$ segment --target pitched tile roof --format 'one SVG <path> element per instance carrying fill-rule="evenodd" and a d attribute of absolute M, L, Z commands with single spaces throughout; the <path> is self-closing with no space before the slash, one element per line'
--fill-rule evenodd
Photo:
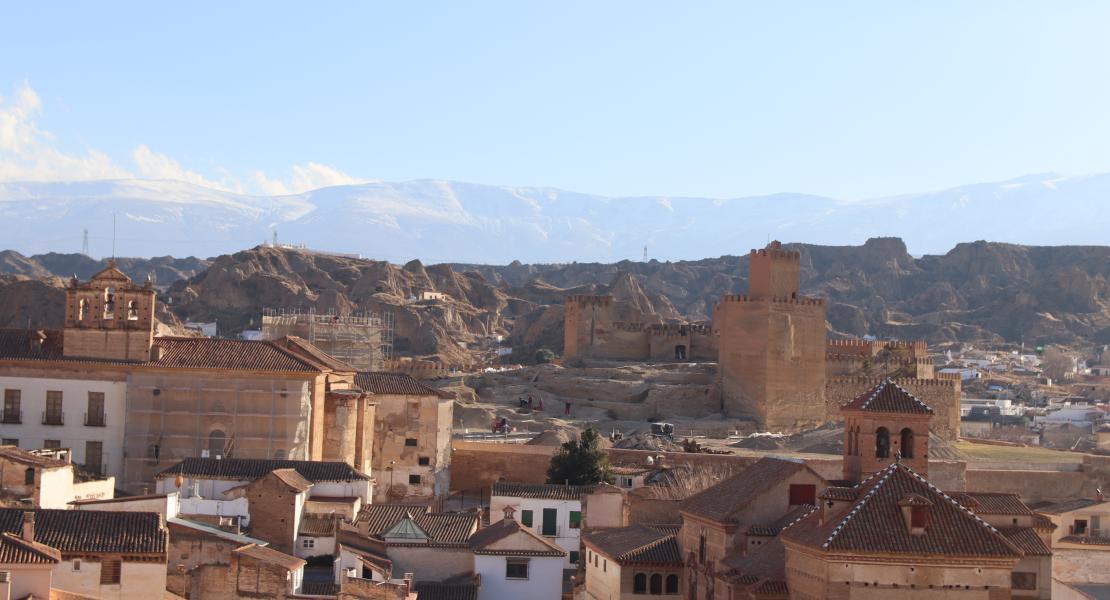
<path fill-rule="evenodd" d="M 336 528 L 336 519 L 329 515 L 314 515 L 304 514 L 301 519 L 298 531 L 300 535 L 323 537 L 334 536 Z"/>
<path fill-rule="evenodd" d="M 888 378 L 842 407 L 845 410 L 860 410 L 872 412 L 887 412 L 917 414 L 930 414 L 934 412 L 929 406 Z"/>
<path fill-rule="evenodd" d="M 7 460 L 30 466 L 45 468 L 61 468 L 71 465 L 65 461 L 33 453 L 19 448 L 13 445 L 2 445 L 0 448 L 0 459 Z"/>
<path fill-rule="evenodd" d="M 854 501 L 857 497 L 858 491 L 855 487 L 835 486 L 830 486 L 821 492 L 818 497 L 823 500 L 844 501 Z"/>
<path fill-rule="evenodd" d="M 492 496 L 529 498 L 534 499 L 573 500 L 580 500 L 582 496 L 591 492 L 595 486 L 591 485 L 534 484 L 503 482 L 498 482 L 493 485 Z"/>
<path fill-rule="evenodd" d="M 1088 545 L 1110 545 L 1110 537 L 1092 537 L 1077 535 L 1062 536 L 1059 541 L 1063 542 Z"/>
<path fill-rule="evenodd" d="M 978 514 L 1003 515 L 1032 515 L 1033 511 L 1020 499 L 1020 495 L 1015 493 L 962 492 L 948 492 L 948 495 L 955 499 L 962 505 Z"/>
<path fill-rule="evenodd" d="M 1049 517 L 1039 513 L 1035 513 L 1033 517 L 1033 528 L 1038 529 L 1051 531 L 1056 529 L 1057 525 L 1051 521 Z"/>
<path fill-rule="evenodd" d="M 168 336 L 155 338 L 153 343 L 160 348 L 160 356 L 147 362 L 68 356 L 63 355 L 64 330 L 0 329 L 0 360 L 60 361 L 91 364 L 126 365 L 141 367 L 311 373 L 338 370 L 354 372 L 352 367 L 336 369 L 335 359 L 326 360 L 319 356 L 323 351 L 306 349 L 307 342 L 290 342 L 286 340 L 234 340 L 228 339 Z"/>
<path fill-rule="evenodd" d="M 352 373 L 357 370 L 350 365 L 332 356 L 310 342 L 298 336 L 287 336 L 273 341 L 276 345 L 296 355 L 303 360 L 315 365 L 321 370 Z"/>
<path fill-rule="evenodd" d="M 747 535 L 764 536 L 776 536 L 784 530 L 816 510 L 816 506 L 805 504 L 797 506 L 790 510 L 780 518 L 775 521 L 765 525 L 752 525 L 748 530 Z"/>
<path fill-rule="evenodd" d="M 442 398 L 454 398 L 454 395 L 436 389 L 424 384 L 407 374 L 383 372 L 358 372 L 355 377 L 355 385 L 364 391 L 370 392 L 374 394 L 395 395 L 436 396 Z"/>
<path fill-rule="evenodd" d="M 1037 509 L 1040 513 L 1051 514 L 1060 514 L 1086 508 L 1107 502 L 1105 501 L 1092 498 L 1078 498 L 1041 506 Z"/>
<path fill-rule="evenodd" d="M 302 493 L 312 488 L 313 484 L 298 473 L 295 469 L 289 468 L 280 468 L 272 471 L 271 474 L 280 481 L 290 488 Z"/>
<path fill-rule="evenodd" d="M 414 586 L 417 596 L 417 600 L 478 600 L 478 587 L 474 582 L 461 583 L 421 582 L 415 582 Z"/>
<path fill-rule="evenodd" d="M 687 499 L 681 506 L 681 512 L 720 522 L 733 522 L 736 514 L 745 508 L 756 498 L 778 483 L 807 468 L 803 461 L 766 457 L 761 459 L 740 473 L 724 480 L 713 486 Z"/>
<path fill-rule="evenodd" d="M 272 564 L 286 568 L 290 570 L 295 570 L 305 565 L 307 561 L 267 547 L 260 546 L 255 544 L 249 544 L 233 550 L 233 552 L 242 556 L 246 556 L 262 562 Z"/>
<path fill-rule="evenodd" d="M 358 471 L 345 462 L 335 461 L 310 461 L 267 459 L 225 458 L 221 459 L 192 457 L 188 458 L 159 472 L 156 477 L 163 478 L 174 477 L 179 474 L 188 477 L 204 479 L 219 479 L 241 481 L 252 481 L 265 476 L 276 469 L 293 469 L 309 482 L 369 480 L 369 476 Z"/>
<path fill-rule="evenodd" d="M 44 544 L 23 540 L 20 536 L 6 532 L 0 535 L 0 565 L 19 564 L 56 564 L 60 561 L 61 555 L 59 551 Z"/>
<path fill-rule="evenodd" d="M 540 556 L 565 556 L 566 552 L 559 546 L 547 539 L 538 535 L 526 527 L 521 527 L 519 522 L 513 519 L 504 519 L 474 533 L 469 537 L 469 547 L 474 554 L 493 555 Z M 495 543 L 519 533 L 529 536 L 547 549 L 539 550 L 527 548 L 496 549 L 491 547 Z"/>
<path fill-rule="evenodd" d="M 57 549 L 64 554 L 77 553 L 165 554 L 167 547 L 167 534 L 158 513 L 148 512 L 119 512 L 49 509 L 35 509 L 35 541 Z M 24 508 L 0 509 L 0 531 L 19 535 L 22 530 Z"/>
<path fill-rule="evenodd" d="M 480 520 L 477 514 L 461 513 L 426 513 L 414 516 L 417 523 L 428 533 L 434 543 L 461 544 L 466 542 L 474 531 L 478 528 Z"/>
<path fill-rule="evenodd" d="M 678 566 L 682 566 L 682 559 L 676 535 L 672 532 L 644 525 L 634 525 L 629 527 L 610 529 L 587 533 L 583 536 L 586 543 L 596 550 L 606 555 L 620 564 L 672 564 Z"/>
<path fill-rule="evenodd" d="M 1051 550 L 1033 528 L 1027 527 L 1006 527 L 998 529 L 1007 539 L 1021 550 L 1025 555 L 1048 556 L 1052 554 Z"/>
<path fill-rule="evenodd" d="M 409 513 L 414 515 L 426 513 L 428 508 L 422 506 L 385 503 L 387 504 L 371 504 L 363 507 L 359 512 L 354 522 L 360 531 L 365 531 L 368 536 L 377 536 L 386 530 Z"/>
<path fill-rule="evenodd" d="M 860 483 L 858 498 L 846 512 L 821 524 L 815 512 L 781 534 L 782 539 L 829 551 L 937 556 L 988 557 L 1021 557 L 1021 551 L 998 531 L 956 501 L 933 486 L 906 465 L 896 462 Z M 910 494 L 915 494 L 930 501 L 928 525 L 922 534 L 912 534 L 907 528 L 899 501 Z"/>

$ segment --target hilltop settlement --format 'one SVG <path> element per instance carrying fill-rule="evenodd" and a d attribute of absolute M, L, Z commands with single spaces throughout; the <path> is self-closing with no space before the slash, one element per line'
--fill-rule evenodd
<path fill-rule="evenodd" d="M 324 288 L 313 292 L 329 312 L 259 305 L 257 320 L 238 319 L 236 335 L 220 337 L 218 324 L 232 305 L 284 289 L 271 278 L 216 296 L 204 290 L 245 271 L 226 262 L 167 287 L 134 279 L 114 260 L 87 277 L 62 280 L 52 327 L 0 328 L 0 600 L 116 598 L 410 600 L 627 600 L 644 597 L 691 600 L 1070 599 L 1110 598 L 1110 360 L 1098 346 L 1049 348 L 997 339 L 968 344 L 934 314 L 931 331 L 954 336 L 946 343 L 849 335 L 830 326 L 829 300 L 802 288 L 805 259 L 800 251 L 775 241 L 747 255 L 747 293 L 722 292 L 713 306 L 683 313 L 642 291 L 638 279 L 621 273 L 608 288 L 533 283 L 519 294 L 558 300 L 540 308 L 481 285 L 481 275 L 428 274 L 419 263 L 403 269 L 417 283 L 397 305 L 397 319 L 382 307 L 392 289 L 372 277 L 402 277 L 380 266 L 340 266 L 348 290 L 360 288 L 380 302 L 367 310 Z M 519 313 L 511 334 L 501 335 L 480 310 L 459 308 L 465 294 Z M 271 248 L 259 255 L 286 266 L 326 260 L 304 249 Z M 459 344 L 446 336 L 446 323 L 482 324 L 481 333 Z M 170 308 L 201 305 L 212 322 L 178 322 Z M 525 354 L 506 346 L 510 336 L 529 349 Z"/>

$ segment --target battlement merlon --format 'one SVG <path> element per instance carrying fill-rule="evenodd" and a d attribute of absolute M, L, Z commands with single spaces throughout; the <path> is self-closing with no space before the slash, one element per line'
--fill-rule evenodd
<path fill-rule="evenodd" d="M 783 297 L 771 297 L 755 298 L 745 295 L 732 294 L 723 296 L 717 305 L 719 306 L 724 303 L 734 303 L 765 302 L 781 304 L 791 304 L 800 305 L 821 306 L 825 304 L 825 298 L 805 297 L 806 296 Z"/>

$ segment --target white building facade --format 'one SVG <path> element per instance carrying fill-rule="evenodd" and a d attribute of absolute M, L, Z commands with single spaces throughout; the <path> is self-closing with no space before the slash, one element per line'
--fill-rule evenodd
<path fill-rule="evenodd" d="M 524 484 L 500 482 L 494 484 L 490 502 L 491 519 L 503 514 L 505 507 L 511 507 L 515 512 L 515 518 L 524 527 L 544 538 L 552 541 L 566 552 L 564 568 L 574 568 L 579 560 L 580 538 L 582 522 L 582 497 L 592 491 L 595 486 L 574 486 L 550 484 Z"/>

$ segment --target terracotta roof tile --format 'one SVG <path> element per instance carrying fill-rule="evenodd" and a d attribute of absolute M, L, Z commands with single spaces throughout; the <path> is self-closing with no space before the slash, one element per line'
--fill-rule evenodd
<path fill-rule="evenodd" d="M 65 461 L 45 456 L 39 455 L 12 445 L 4 445 L 0 447 L 0 459 L 7 460 L 30 466 L 45 468 L 61 468 L 71 465 Z"/>
<path fill-rule="evenodd" d="M 1020 499 L 1020 495 L 1013 493 L 961 492 L 949 492 L 948 495 L 955 499 L 962 505 L 970 509 L 977 514 L 1004 515 L 1032 515 L 1033 511 Z"/>
<path fill-rule="evenodd" d="M 844 501 L 853 501 L 857 498 L 858 490 L 852 487 L 836 486 L 830 486 L 821 492 L 819 498 L 823 500 Z"/>
<path fill-rule="evenodd" d="M 430 542 L 440 544 L 465 544 L 472 534 L 479 527 L 479 516 L 473 513 L 428 513 L 426 507 L 417 505 L 387 504 L 371 504 L 361 510 L 355 521 L 356 528 L 367 536 L 378 537 L 411 514 L 414 523 L 428 535 Z"/>
<path fill-rule="evenodd" d="M 903 463 L 895 463 L 868 478 L 858 486 L 858 498 L 847 511 L 835 518 L 819 523 L 816 512 L 781 534 L 781 538 L 829 551 L 843 551 L 890 554 L 933 555 L 973 557 L 1020 557 L 1021 551 L 999 532 L 956 501 L 933 486 Z M 912 534 L 906 526 L 899 502 L 909 494 L 916 494 L 930 501 L 928 524 L 923 534 Z"/>
<path fill-rule="evenodd" d="M 303 360 L 313 364 L 319 369 L 340 372 L 355 372 L 356 368 L 332 356 L 310 342 L 297 336 L 287 336 L 274 341 L 276 345 L 296 355 Z"/>
<path fill-rule="evenodd" d="M 1051 550 L 1033 528 L 1027 527 L 1008 527 L 999 529 L 1003 536 L 1020 549 L 1025 555 L 1048 556 L 1052 554 Z"/>
<path fill-rule="evenodd" d="M 318 372 L 324 370 L 318 365 L 282 347 L 280 341 L 179 337 L 159 337 L 154 340 L 154 344 L 161 348 L 161 356 L 145 364 L 153 367 L 291 372 Z"/>
<path fill-rule="evenodd" d="M 610 529 L 589 533 L 584 536 L 585 542 L 597 551 L 601 552 L 620 564 L 672 564 L 680 567 L 682 563 L 681 553 L 674 533 L 644 525 L 635 525 L 628 527 Z"/>
<path fill-rule="evenodd" d="M 520 523 L 512 519 L 504 519 L 475 532 L 469 539 L 469 546 L 473 554 L 498 555 L 535 556 L 565 556 L 566 552 L 560 547 L 551 541 L 534 533 L 530 528 L 520 526 Z M 495 549 L 490 547 L 495 543 L 518 533 L 528 536 L 539 542 L 547 550 L 538 550 L 521 548 Z"/>
<path fill-rule="evenodd" d="M 277 479 L 289 487 L 299 492 L 304 492 L 312 488 L 313 484 L 298 473 L 295 469 L 289 468 L 280 468 L 272 471 L 271 474 Z"/>
<path fill-rule="evenodd" d="M 886 379 L 869 390 L 858 396 L 852 401 L 841 408 L 845 410 L 859 410 L 873 412 L 890 412 L 914 414 L 932 414 L 933 410 L 926 404 L 900 386 L 888 379 Z"/>
<path fill-rule="evenodd" d="M 411 512 L 414 517 L 427 512 L 427 508 L 422 506 L 397 504 L 370 504 L 362 508 L 356 518 L 355 523 L 359 530 L 369 536 L 378 536 Z"/>
<path fill-rule="evenodd" d="M 1062 542 L 1089 545 L 1098 545 L 1103 546 L 1110 545 L 1110 537 L 1092 537 L 1077 535 L 1062 536 L 1059 541 Z"/>
<path fill-rule="evenodd" d="M 466 583 L 415 582 L 414 587 L 417 594 L 417 600 L 478 600 L 478 585 L 472 582 Z"/>
<path fill-rule="evenodd" d="M 1057 526 L 1049 517 L 1039 513 L 1035 513 L 1033 517 L 1033 528 L 1050 531 L 1056 530 Z"/>
<path fill-rule="evenodd" d="M 744 509 L 754 499 L 778 483 L 807 468 L 803 461 L 766 457 L 761 459 L 743 471 L 687 499 L 680 508 L 682 512 L 721 522 L 733 522 L 736 513 Z"/>
<path fill-rule="evenodd" d="M 395 395 L 436 396 L 442 398 L 454 398 L 454 395 L 436 389 L 424 384 L 407 374 L 383 372 L 358 372 L 355 377 L 355 385 L 363 390 L 374 394 Z"/>
<path fill-rule="evenodd" d="M 783 530 L 796 523 L 816 509 L 816 506 L 807 504 L 797 506 L 788 511 L 786 515 L 767 525 L 752 525 L 747 532 L 748 535 L 762 536 L 776 536 Z"/>
<path fill-rule="evenodd" d="M 305 565 L 307 561 L 281 552 L 268 547 L 265 547 L 254 544 L 249 544 L 233 550 L 234 553 L 252 558 L 256 560 L 280 566 L 291 570 L 295 570 Z"/>
<path fill-rule="evenodd" d="M 1047 514 L 1060 514 L 1086 508 L 1104 503 L 1105 501 L 1092 498 L 1078 498 L 1046 505 L 1038 507 L 1038 511 Z"/>
<path fill-rule="evenodd" d="M 345 462 L 333 461 L 311 461 L 264 459 L 226 458 L 222 459 L 189 457 L 159 472 L 156 477 L 161 478 L 173 477 L 179 474 L 184 476 L 205 479 L 219 479 L 241 481 L 252 481 L 265 476 L 276 469 L 293 469 L 309 482 L 370 480 L 369 476 L 357 471 Z"/>
<path fill-rule="evenodd" d="M 529 498 L 533 499 L 578 500 L 583 496 L 591 492 L 595 486 L 587 485 L 535 484 L 503 482 L 498 482 L 493 485 L 491 496 Z"/>
<path fill-rule="evenodd" d="M 165 554 L 167 547 L 167 534 L 159 513 L 147 512 L 119 512 L 49 509 L 35 509 L 35 541 L 59 550 L 64 554 L 79 553 Z M 0 509 L 0 531 L 18 535 L 22 530 L 24 509 Z"/>
<path fill-rule="evenodd" d="M 336 529 L 336 520 L 332 516 L 324 515 L 312 515 L 304 514 L 301 519 L 298 532 L 301 535 L 320 537 L 325 537 L 334 536 Z"/>
<path fill-rule="evenodd" d="M 0 535 L 0 564 L 57 564 L 60 560 L 61 556 L 58 550 L 40 543 L 23 540 L 20 536 L 6 532 Z"/>

